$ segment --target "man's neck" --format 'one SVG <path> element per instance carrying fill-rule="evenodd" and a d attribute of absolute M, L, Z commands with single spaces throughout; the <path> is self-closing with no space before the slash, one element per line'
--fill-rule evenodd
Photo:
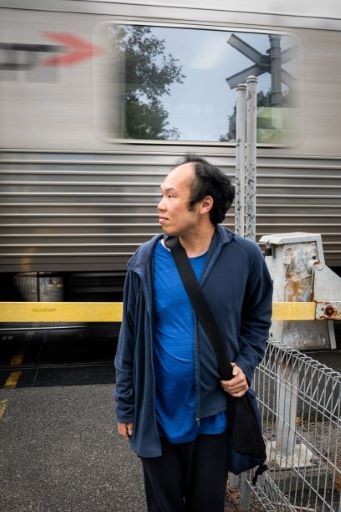
<path fill-rule="evenodd" d="M 210 224 L 204 228 L 197 231 L 192 232 L 180 235 L 179 239 L 181 244 L 186 251 L 188 257 L 194 257 L 199 256 L 204 253 L 208 251 L 211 241 L 215 231 L 215 225 Z"/>

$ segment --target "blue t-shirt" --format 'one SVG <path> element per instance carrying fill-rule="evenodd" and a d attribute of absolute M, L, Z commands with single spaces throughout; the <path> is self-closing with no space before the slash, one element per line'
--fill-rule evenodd
<path fill-rule="evenodd" d="M 226 416 L 224 412 L 208 418 L 201 419 L 200 424 L 196 419 L 197 397 L 195 386 L 195 317 L 192 307 L 173 258 L 169 250 L 164 247 L 160 241 L 156 247 L 154 257 L 154 334 L 154 362 L 156 381 L 156 414 L 160 433 L 166 436 L 170 442 L 178 443 L 189 442 L 195 439 L 198 433 L 215 434 L 223 432 L 226 427 Z M 204 270 L 207 253 L 197 257 L 190 258 L 191 265 L 198 280 L 200 280 Z"/>

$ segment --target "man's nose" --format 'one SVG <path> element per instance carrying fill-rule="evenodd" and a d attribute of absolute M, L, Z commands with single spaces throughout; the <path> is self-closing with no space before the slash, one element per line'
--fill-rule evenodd
<path fill-rule="evenodd" d="M 157 209 L 160 211 L 165 209 L 164 202 L 164 198 L 162 197 L 157 206 Z"/>

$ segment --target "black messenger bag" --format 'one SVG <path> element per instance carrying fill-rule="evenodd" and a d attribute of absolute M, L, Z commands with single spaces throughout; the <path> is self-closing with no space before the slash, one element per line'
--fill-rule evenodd
<path fill-rule="evenodd" d="M 253 480 L 254 485 L 257 479 L 268 467 L 264 464 L 266 458 L 266 449 L 262 435 L 260 417 L 254 392 L 250 387 L 244 396 L 236 398 L 226 393 L 228 403 L 227 407 L 228 419 L 227 429 L 229 441 L 228 463 L 229 471 L 235 474 L 257 467 Z M 171 251 L 185 288 L 190 299 L 197 318 L 212 346 L 217 356 L 219 371 L 222 380 L 229 380 L 233 377 L 231 363 L 228 359 L 223 340 L 213 315 L 205 298 L 191 266 L 185 251 L 177 237 L 171 237 L 166 240 L 166 245 Z"/>

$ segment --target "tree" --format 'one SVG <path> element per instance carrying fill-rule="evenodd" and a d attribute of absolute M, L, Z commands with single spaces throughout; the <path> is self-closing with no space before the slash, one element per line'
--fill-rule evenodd
<path fill-rule="evenodd" d="M 219 141 L 223 142 L 228 141 L 236 141 L 236 106 L 234 106 L 232 114 L 228 116 L 229 122 L 229 129 L 227 133 L 219 136 Z M 257 93 L 257 108 L 264 107 L 271 107 L 271 92 L 270 90 L 265 93 L 261 91 Z M 291 106 L 293 102 L 291 98 L 290 90 L 282 93 L 282 106 L 287 108 Z M 263 124 L 267 122 L 271 123 L 271 118 L 267 119 L 257 120 L 257 128 L 272 128 L 271 124 L 268 127 Z M 273 107 L 277 109 L 281 107 Z"/>
<path fill-rule="evenodd" d="M 111 33 L 114 62 L 118 69 L 124 70 L 124 87 L 123 98 L 125 114 L 125 131 L 124 136 L 128 138 L 145 139 L 177 139 L 180 135 L 178 129 L 168 127 L 168 113 L 161 101 L 162 96 L 170 94 L 170 86 L 174 83 L 183 83 L 184 76 L 181 72 L 181 67 L 178 62 L 171 54 L 165 55 L 165 40 L 155 36 L 150 27 L 142 26 L 125 26 L 121 25 L 115 27 Z"/>
<path fill-rule="evenodd" d="M 235 141 L 236 139 L 236 106 L 233 107 L 233 112 L 232 114 L 228 116 L 229 122 L 229 129 L 227 133 L 219 136 L 219 140 L 220 142 L 231 141 Z"/>

